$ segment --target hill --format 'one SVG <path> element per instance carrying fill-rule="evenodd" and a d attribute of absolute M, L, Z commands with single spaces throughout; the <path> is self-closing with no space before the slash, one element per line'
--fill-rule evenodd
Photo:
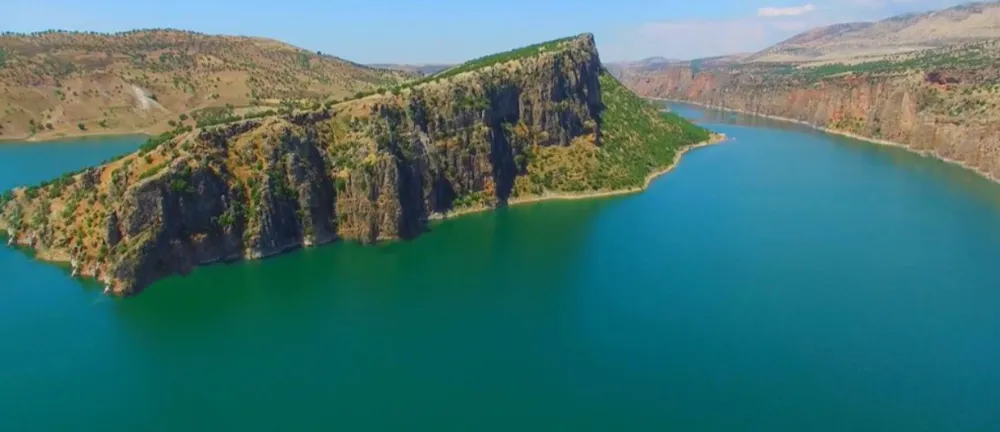
<path fill-rule="evenodd" d="M 748 57 L 746 62 L 795 62 L 840 61 L 862 57 L 876 57 L 983 41 L 1000 37 L 1000 1 L 967 4 L 928 13 L 898 16 L 875 22 L 845 23 L 810 30 Z"/>
<path fill-rule="evenodd" d="M 668 59 L 660 56 L 650 57 L 638 61 L 616 62 L 605 63 L 605 67 L 613 76 L 621 78 L 628 71 L 646 71 L 659 69 L 667 66 L 671 64 L 682 62 L 681 60 Z"/>
<path fill-rule="evenodd" d="M 429 219 L 465 211 L 487 209 L 539 198 L 639 190 L 652 174 L 672 165 L 683 149 L 711 138 L 709 132 L 672 114 L 664 114 L 623 87 L 602 68 L 593 38 L 590 34 L 547 42 L 475 59 L 437 75 L 319 109 L 246 119 L 220 119 L 220 124 L 196 129 L 184 125 L 148 143 L 137 153 L 36 186 L 15 189 L 0 196 L 0 227 L 12 243 L 33 250 L 40 259 L 70 262 L 74 272 L 103 280 L 111 293 L 133 295 L 160 278 L 214 261 L 266 257 L 289 249 L 345 239 L 365 243 L 414 237 L 424 232 Z"/>
<path fill-rule="evenodd" d="M 369 67 L 380 69 L 398 70 L 403 72 L 425 76 L 433 75 L 455 66 L 454 64 L 412 64 L 371 64 Z"/>
<path fill-rule="evenodd" d="M 354 93 L 394 85 L 416 75 L 391 70 L 370 68 L 321 53 L 308 51 L 273 40 L 249 37 L 217 36 L 174 30 L 139 30 L 114 34 L 102 34 L 54 31 L 30 34 L 0 34 L 0 105 L 3 115 L 0 124 L 0 139 L 49 138 L 62 135 L 95 133 L 159 132 L 170 128 L 167 122 L 195 116 L 203 108 L 233 106 L 239 111 L 254 111 L 256 106 L 274 106 L 284 99 L 302 100 L 345 97 Z"/>

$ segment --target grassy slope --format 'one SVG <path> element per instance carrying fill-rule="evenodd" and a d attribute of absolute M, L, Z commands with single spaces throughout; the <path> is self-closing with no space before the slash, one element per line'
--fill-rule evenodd
<path fill-rule="evenodd" d="M 987 41 L 901 55 L 897 55 L 877 60 L 852 63 L 830 63 L 817 66 L 796 68 L 788 67 L 776 69 L 803 79 L 807 82 L 814 82 L 824 78 L 847 74 L 859 75 L 878 74 L 896 74 L 914 71 L 925 71 L 946 70 L 984 72 L 983 69 L 991 69 L 1000 59 L 1000 44 L 996 41 Z M 989 81 L 994 85 L 1000 77 L 993 75 Z"/>
<path fill-rule="evenodd" d="M 599 145 L 581 138 L 568 147 L 532 147 L 529 158 L 528 175 L 517 179 L 515 191 L 519 196 L 542 193 L 546 190 L 568 192 L 607 191 L 642 187 L 648 175 L 670 165 L 681 148 L 708 140 L 710 132 L 672 113 L 661 113 L 653 106 L 626 88 L 606 70 L 600 77 L 604 109 L 602 116 L 602 136 Z"/>

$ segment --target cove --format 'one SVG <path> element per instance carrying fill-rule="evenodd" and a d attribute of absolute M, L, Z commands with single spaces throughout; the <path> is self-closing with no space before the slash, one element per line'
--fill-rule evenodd
<path fill-rule="evenodd" d="M 129 300 L 105 298 L 95 283 L 68 279 L 68 269 L 34 261 L 19 251 L 0 247 L 0 420 L 10 430 L 173 430 L 218 428 L 256 430 L 513 430 L 962 431 L 993 430 L 1000 416 L 1000 186 L 945 162 L 772 121 L 676 105 L 672 109 L 732 138 L 730 142 L 693 151 L 643 193 L 597 200 L 536 203 L 442 221 L 416 240 L 368 247 L 341 242 L 260 261 L 201 267 L 188 276 L 168 278 Z M 0 188 L 40 181 L 132 149 L 139 141 L 115 143 L 0 145 Z"/>

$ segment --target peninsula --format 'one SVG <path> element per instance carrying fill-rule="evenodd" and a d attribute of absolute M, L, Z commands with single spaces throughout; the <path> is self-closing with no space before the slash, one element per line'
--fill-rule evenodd
<path fill-rule="evenodd" d="M 370 243 L 419 236 L 434 216 L 548 197 L 600 195 L 643 188 L 652 174 L 671 167 L 686 148 L 718 140 L 718 136 L 671 113 L 663 113 L 621 85 L 602 65 L 592 34 L 583 34 L 476 59 L 435 74 L 307 109 L 296 108 L 250 116 L 222 116 L 194 127 L 186 123 L 150 140 L 136 153 L 40 185 L 7 191 L 0 198 L 0 233 L 6 233 L 9 243 L 33 250 L 39 259 L 71 263 L 74 274 L 100 279 L 111 294 L 134 295 L 162 277 L 189 272 L 195 266 L 221 261 L 262 258 L 291 249 L 342 240 Z"/>

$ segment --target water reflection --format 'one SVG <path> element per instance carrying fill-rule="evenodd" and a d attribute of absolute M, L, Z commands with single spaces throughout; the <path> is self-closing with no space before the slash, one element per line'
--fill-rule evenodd
<path fill-rule="evenodd" d="M 710 128 L 714 125 L 775 129 L 810 134 L 822 134 L 831 142 L 850 151 L 885 160 L 914 172 L 926 174 L 924 178 L 929 180 L 940 179 L 950 187 L 973 195 L 982 202 L 995 208 L 1000 208 L 1000 186 L 977 173 L 956 164 L 946 162 L 929 155 L 923 155 L 898 147 L 878 144 L 821 131 L 807 125 L 786 121 L 703 107 L 697 105 L 681 103 L 669 103 L 671 110 L 702 125 Z M 932 180 L 927 186 L 934 186 Z"/>

